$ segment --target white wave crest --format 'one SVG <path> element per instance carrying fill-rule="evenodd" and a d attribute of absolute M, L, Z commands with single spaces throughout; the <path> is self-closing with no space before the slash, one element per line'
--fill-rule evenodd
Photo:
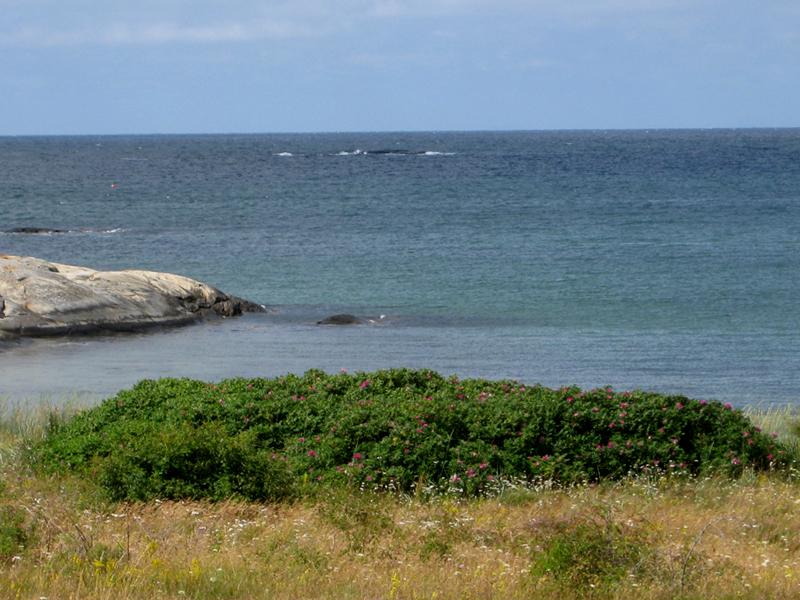
<path fill-rule="evenodd" d="M 292 153 L 288 152 L 282 152 L 275 154 L 275 156 L 286 157 L 290 157 L 294 156 Z"/>

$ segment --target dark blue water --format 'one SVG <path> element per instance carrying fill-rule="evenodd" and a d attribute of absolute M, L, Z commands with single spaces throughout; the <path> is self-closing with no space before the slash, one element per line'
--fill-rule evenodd
<path fill-rule="evenodd" d="M 800 400 L 800 130 L 723 130 L 713 131 L 554 132 L 0 138 L 0 229 L 37 225 L 70 231 L 51 235 L 0 234 L 0 251 L 104 269 L 133 267 L 182 273 L 276 308 L 275 314 L 144 336 L 16 344 L 0 352 L 0 395 L 24 396 L 82 391 L 104 395 L 144 377 L 181 374 L 210 379 L 236 375 L 270 375 L 313 368 L 358 370 L 392 366 L 426 366 L 465 376 L 507 377 L 554 386 L 570 383 L 647 388 L 744 403 L 794 403 Z M 313 323 L 329 313 L 388 315 L 380 325 L 344 329 L 318 328 Z"/>

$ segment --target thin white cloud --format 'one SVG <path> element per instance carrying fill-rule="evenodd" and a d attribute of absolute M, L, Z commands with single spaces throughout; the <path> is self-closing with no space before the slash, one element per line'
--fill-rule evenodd
<path fill-rule="evenodd" d="M 560 0 L 370 0 L 364 1 L 352 0 L 344 5 L 362 5 L 362 12 L 373 16 L 388 17 L 479 14 L 525 14 L 533 16 L 574 15 L 585 17 L 608 15 L 624 13 L 629 14 L 658 12 L 691 7 L 697 8 L 715 0 L 572 0 L 568 1 Z"/>
<path fill-rule="evenodd" d="M 243 42 L 261 39 L 282 39 L 312 35 L 311 30 L 298 24 L 283 22 L 262 21 L 246 23 L 232 23 L 213 25 L 184 25 L 173 23 L 158 23 L 139 28 L 123 25 L 114 25 L 100 37 L 100 41 L 111 44 L 160 44 L 174 42 L 196 42 L 200 43 Z"/>
<path fill-rule="evenodd" d="M 0 11 L 5 15 L 0 30 L 0 45 L 13 46 L 124 45 L 149 45 L 179 43 L 235 43 L 325 35 L 336 32 L 350 31 L 371 23 L 413 18 L 429 19 L 501 17 L 512 19 L 529 19 L 533 22 L 556 19 L 566 24 L 581 27 L 620 18 L 640 18 L 654 21 L 671 15 L 684 17 L 703 13 L 710 6 L 717 6 L 721 0 L 342 0 L 335 2 L 328 0 L 230 0 L 224 3 L 217 0 L 140 0 L 136 3 L 119 0 L 108 0 L 102 4 L 87 0 L 0 0 Z M 437 26 L 450 30 L 450 24 L 442 20 Z"/>
<path fill-rule="evenodd" d="M 37 47 L 83 45 L 151 45 L 177 43 L 229 43 L 294 38 L 325 34 L 340 27 L 330 7 L 316 0 L 254 2 L 247 0 L 230 0 L 224 3 L 214 0 L 140 0 L 136 3 L 114 0 L 99 3 L 87 0 L 28 0 L 24 1 L 0 0 L 0 45 Z"/>
<path fill-rule="evenodd" d="M 283 39 L 313 35 L 313 31 L 300 25 L 290 23 L 270 22 L 248 23 L 232 23 L 212 25 L 184 25 L 166 22 L 143 25 L 135 25 L 122 23 L 113 23 L 94 28 L 66 29 L 59 30 L 31 27 L 23 27 L 11 33 L 0 33 L 0 45 L 47 47 L 60 46 L 93 45 L 153 45 L 173 43 L 211 43 L 246 42 L 261 39 Z"/>
<path fill-rule="evenodd" d="M 240 24 L 234 24 L 211 26 L 182 27 L 171 23 L 159 23 L 139 29 L 124 25 L 114 25 L 101 36 L 101 41 L 112 44 L 153 43 L 156 44 L 174 42 L 213 42 L 246 41 L 252 38 L 252 32 Z"/>

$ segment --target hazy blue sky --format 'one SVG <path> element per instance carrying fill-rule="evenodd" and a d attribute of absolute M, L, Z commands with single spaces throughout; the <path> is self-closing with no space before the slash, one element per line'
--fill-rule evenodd
<path fill-rule="evenodd" d="M 800 0 L 263 0 L 0 0 L 0 134 L 231 132 L 609 128 L 800 126 Z"/>

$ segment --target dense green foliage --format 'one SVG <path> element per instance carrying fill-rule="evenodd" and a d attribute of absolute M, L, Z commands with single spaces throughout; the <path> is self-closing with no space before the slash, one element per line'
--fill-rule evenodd
<path fill-rule="evenodd" d="M 5 485 L 0 478 L 0 563 L 7 561 L 20 554 L 28 541 L 30 532 L 25 525 L 25 519 L 24 512 L 18 508 L 5 503 L 3 497 Z"/>
<path fill-rule="evenodd" d="M 147 380 L 64 422 L 53 422 L 45 440 L 31 451 L 33 463 L 45 470 L 72 470 L 94 477 L 115 499 L 241 496 L 252 499 L 278 499 L 329 483 L 402 491 L 433 489 L 473 495 L 490 491 L 507 479 L 552 480 L 566 483 L 624 477 L 644 471 L 699 473 L 714 471 L 735 475 L 747 467 L 756 469 L 779 468 L 787 461 L 785 451 L 775 439 L 761 432 L 740 412 L 729 405 L 645 392 L 616 393 L 607 388 L 585 391 L 573 387 L 554 390 L 507 381 L 445 379 L 433 371 L 400 369 L 368 373 L 328 375 L 320 371 L 271 379 L 232 379 L 215 384 L 183 379 Z"/>

